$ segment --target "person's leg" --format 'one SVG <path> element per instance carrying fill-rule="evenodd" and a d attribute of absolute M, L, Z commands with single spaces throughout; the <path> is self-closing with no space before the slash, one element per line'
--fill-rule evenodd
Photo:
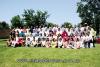
<path fill-rule="evenodd" d="M 13 47 L 16 47 L 16 43 L 13 43 Z"/>
<path fill-rule="evenodd" d="M 88 44 L 88 48 L 90 48 L 90 45 L 91 41 L 90 40 L 86 43 Z"/>
<path fill-rule="evenodd" d="M 93 42 L 93 47 L 95 47 L 95 39 L 93 38 L 92 44 Z"/>
<path fill-rule="evenodd" d="M 33 47 L 36 47 L 36 44 L 34 44 Z"/>
<path fill-rule="evenodd" d="M 84 42 L 84 47 L 87 48 L 87 42 Z"/>
<path fill-rule="evenodd" d="M 58 44 L 58 48 L 60 48 L 60 44 Z"/>
<path fill-rule="evenodd" d="M 27 42 L 25 46 L 28 47 L 29 44 Z"/>
<path fill-rule="evenodd" d="M 7 41 L 7 47 L 9 47 L 10 43 L 11 42 Z"/>

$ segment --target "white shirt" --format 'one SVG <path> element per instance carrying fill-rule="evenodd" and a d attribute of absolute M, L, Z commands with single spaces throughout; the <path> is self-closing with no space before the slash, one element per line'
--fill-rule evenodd
<path fill-rule="evenodd" d="M 61 46 L 63 44 L 62 41 L 58 41 L 58 46 Z"/>
<path fill-rule="evenodd" d="M 45 45 L 46 42 L 44 41 L 42 41 L 42 45 Z"/>
<path fill-rule="evenodd" d="M 89 40 L 93 40 L 93 39 L 92 35 L 89 35 Z"/>
<path fill-rule="evenodd" d="M 84 31 L 84 27 L 82 27 L 79 29 L 83 32 Z"/>

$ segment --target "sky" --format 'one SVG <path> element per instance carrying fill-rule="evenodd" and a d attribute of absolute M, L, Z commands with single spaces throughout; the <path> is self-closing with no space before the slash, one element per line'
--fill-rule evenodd
<path fill-rule="evenodd" d="M 76 24 L 80 22 L 82 20 L 78 17 L 78 13 L 76 12 L 77 10 L 77 2 L 79 2 L 79 0 L 0 0 L 0 21 L 5 21 L 9 23 L 10 23 L 11 18 L 14 16 L 18 15 L 22 15 L 24 11 L 24 9 L 32 9 L 36 11 L 37 10 L 48 11 L 49 16 L 50 15 L 48 19 L 46 20 L 49 22 L 55 23 L 60 25 L 67 21 L 67 22 L 71 22 L 72 24 Z"/>

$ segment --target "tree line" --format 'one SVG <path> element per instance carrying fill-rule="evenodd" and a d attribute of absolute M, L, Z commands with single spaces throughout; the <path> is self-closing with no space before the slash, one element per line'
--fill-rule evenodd
<path fill-rule="evenodd" d="M 84 26 L 86 23 L 89 27 L 90 26 L 96 30 L 97 34 L 99 34 L 100 30 L 100 0 L 80 0 L 77 4 L 77 14 L 78 12 L 80 19 L 81 17 L 81 22 L 76 26 Z M 22 27 L 24 26 L 29 27 L 33 26 L 34 27 L 44 26 L 51 27 L 56 25 L 56 24 L 48 22 L 47 21 L 47 20 L 49 17 L 50 16 L 47 11 L 43 11 L 37 10 L 39 11 L 35 11 L 32 9 L 26 9 L 28 10 L 24 10 L 23 14 L 20 16 L 21 15 L 17 15 L 13 17 L 12 16 L 11 23 L 11 28 Z M 74 26 L 71 24 L 71 23 L 67 22 L 64 23 L 60 26 L 65 27 L 69 28 Z M 3 21 L 4 22 L 0 22 L 0 29 L 4 28 L 6 26 L 2 26 L 6 24 L 7 24 L 6 27 L 7 25 L 6 29 L 9 25 Z"/>
<path fill-rule="evenodd" d="M 20 27 L 29 27 L 30 28 L 30 27 L 40 27 L 40 26 L 43 27 L 43 26 L 47 26 L 47 27 L 59 26 L 58 25 L 51 22 L 47 22 L 47 20 L 49 18 L 50 15 L 48 13 L 47 11 L 40 11 L 40 10 L 35 11 L 33 9 L 28 9 L 23 11 L 24 11 L 22 15 L 17 15 L 12 17 L 12 19 L 11 19 L 11 25 L 10 28 L 16 28 L 19 27 L 20 28 Z M 71 28 L 72 27 L 72 24 L 70 22 L 65 22 L 61 25 L 62 27 L 68 27 L 68 28 L 70 27 Z M 6 23 L 5 21 L 3 23 L 6 23 L 7 26 L 1 25 L 0 28 L 1 29 L 5 27 L 5 28 L 9 28 L 9 24 Z M 2 28 L 1 27 L 2 26 Z M 2 24 L 2 23 L 1 24 Z"/>

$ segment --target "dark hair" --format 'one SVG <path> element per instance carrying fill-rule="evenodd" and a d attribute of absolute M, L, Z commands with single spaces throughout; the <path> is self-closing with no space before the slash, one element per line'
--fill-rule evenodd
<path fill-rule="evenodd" d="M 77 38 L 77 41 L 79 41 L 79 38 Z"/>

